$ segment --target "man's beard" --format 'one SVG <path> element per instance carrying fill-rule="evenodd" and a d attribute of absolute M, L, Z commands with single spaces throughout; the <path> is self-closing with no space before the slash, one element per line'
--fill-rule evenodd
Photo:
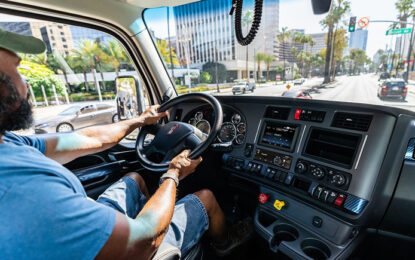
<path fill-rule="evenodd" d="M 31 105 L 29 101 L 29 93 L 27 98 L 21 98 L 17 92 L 16 88 L 13 83 L 7 75 L 1 72 L 0 73 L 0 133 L 3 135 L 5 131 L 13 131 L 26 129 L 30 128 L 33 122 L 33 116 L 32 109 Z M 16 109 L 13 109 L 17 103 L 20 106 Z"/>

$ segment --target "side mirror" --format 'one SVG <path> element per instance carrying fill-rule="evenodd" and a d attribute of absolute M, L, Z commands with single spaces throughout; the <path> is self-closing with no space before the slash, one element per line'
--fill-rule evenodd
<path fill-rule="evenodd" d="M 323 14 L 329 12 L 332 2 L 332 0 L 311 0 L 312 2 L 313 13 L 316 15 Z"/>
<path fill-rule="evenodd" d="M 143 92 L 143 89 L 138 79 L 134 76 L 118 76 L 115 81 L 116 81 L 116 89 L 117 93 L 116 98 L 117 109 L 119 120 L 129 119 L 141 114 L 145 109 L 145 104 Z"/>

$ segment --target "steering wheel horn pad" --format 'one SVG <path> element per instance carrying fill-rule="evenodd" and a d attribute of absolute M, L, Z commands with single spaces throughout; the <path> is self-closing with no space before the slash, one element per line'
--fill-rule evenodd
<path fill-rule="evenodd" d="M 184 149 L 191 149 L 190 158 L 194 159 L 200 156 L 210 145 L 215 139 L 221 127 L 223 120 L 223 111 L 221 105 L 217 99 L 210 95 L 202 93 L 192 93 L 180 96 L 170 100 L 163 104 L 158 111 L 163 112 L 182 103 L 189 102 L 199 101 L 207 103 L 213 108 L 214 116 L 214 122 L 208 135 L 202 137 L 200 131 L 193 126 L 183 122 L 173 121 L 169 122 L 164 125 L 155 125 L 145 126 L 141 128 L 137 137 L 136 146 L 137 159 L 142 166 L 149 170 L 156 172 L 163 172 L 167 171 L 171 159 Z M 161 162 L 154 162 L 149 158 L 151 154 L 156 152 L 164 156 Z M 149 134 L 154 135 L 154 138 L 150 144 L 147 144 L 146 136 Z"/>

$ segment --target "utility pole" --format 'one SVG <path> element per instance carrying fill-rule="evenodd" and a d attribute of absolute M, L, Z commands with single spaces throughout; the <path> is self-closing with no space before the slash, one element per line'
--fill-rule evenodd
<path fill-rule="evenodd" d="M 413 22 L 412 27 L 412 28 L 410 40 L 408 52 L 406 63 L 407 63 L 406 74 L 405 72 L 404 79 L 407 84 L 408 83 L 409 75 L 409 63 L 411 55 L 411 54 L 413 47 L 414 33 L 415 25 Z"/>

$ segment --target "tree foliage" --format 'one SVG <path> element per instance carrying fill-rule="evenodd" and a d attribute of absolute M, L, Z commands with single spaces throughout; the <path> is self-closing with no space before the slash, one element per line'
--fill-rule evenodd
<path fill-rule="evenodd" d="M 26 60 L 22 60 L 21 65 L 18 69 L 20 74 L 22 74 L 26 79 L 28 83 L 32 86 L 35 96 L 39 97 L 43 95 L 41 87 L 43 85 L 45 89 L 46 95 L 49 97 L 53 97 L 53 92 L 52 87 L 54 84 L 57 94 L 64 95 L 64 83 L 56 77 L 54 72 L 44 65 L 36 63 Z"/>
<path fill-rule="evenodd" d="M 226 81 L 227 73 L 226 66 L 220 63 L 210 62 L 208 62 L 203 65 L 202 70 L 204 72 L 206 72 L 211 75 L 211 82 L 216 82 L 216 72 L 217 70 L 218 78 L 218 82 L 221 83 Z M 217 64 L 217 68 L 216 70 L 216 66 Z"/>
<path fill-rule="evenodd" d="M 157 42 L 157 46 L 161 56 L 163 60 L 168 66 L 172 66 L 172 65 L 176 66 L 179 65 L 179 64 L 175 50 L 172 46 L 171 49 L 171 57 L 170 54 L 170 49 L 168 45 L 168 42 L 164 40 L 158 40 Z"/>
<path fill-rule="evenodd" d="M 212 76 L 207 72 L 202 71 L 199 76 L 199 81 L 200 83 L 204 83 L 208 84 L 211 83 L 212 79 Z"/>

